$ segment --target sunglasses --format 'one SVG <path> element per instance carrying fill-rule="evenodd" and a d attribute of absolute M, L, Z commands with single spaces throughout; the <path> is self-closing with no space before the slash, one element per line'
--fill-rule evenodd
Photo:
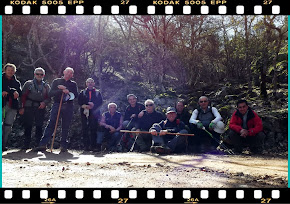
<path fill-rule="evenodd" d="M 199 101 L 199 103 L 204 103 L 209 101 L 206 100 L 204 101 Z"/>
<path fill-rule="evenodd" d="M 42 76 L 45 74 L 39 73 L 35 73 L 35 75 Z"/>
<path fill-rule="evenodd" d="M 146 107 L 154 106 L 153 105 L 153 104 L 147 104 Z"/>

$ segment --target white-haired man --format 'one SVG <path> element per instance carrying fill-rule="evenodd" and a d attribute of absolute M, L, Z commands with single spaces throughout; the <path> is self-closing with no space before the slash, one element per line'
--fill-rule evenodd
<path fill-rule="evenodd" d="M 146 109 L 141 112 L 138 116 L 139 118 L 137 123 L 136 124 L 134 129 L 138 131 L 149 131 L 153 124 L 161 122 L 164 118 L 163 114 L 155 110 L 155 105 L 153 100 L 149 99 L 147 99 L 144 104 Z M 149 132 L 148 134 L 140 134 L 137 136 L 136 143 L 139 149 L 139 151 L 143 152 L 145 151 L 149 151 L 151 146 L 152 146 L 152 136 Z"/>
<path fill-rule="evenodd" d="M 100 122 L 100 126 L 104 127 L 105 129 L 104 131 L 98 132 L 98 135 L 97 144 L 101 144 L 104 137 L 106 137 L 107 145 L 107 150 L 112 151 L 117 151 L 117 146 L 121 140 L 121 136 L 120 131 L 122 127 L 123 119 L 121 113 L 117 111 L 117 104 L 115 103 L 109 103 L 108 106 L 108 111 L 104 113 L 103 112 L 102 118 Z"/>
<path fill-rule="evenodd" d="M 220 140 L 220 134 L 224 132 L 224 128 L 223 127 L 217 131 L 217 123 L 221 121 L 223 119 L 222 118 L 220 114 L 216 108 L 209 105 L 210 103 L 208 97 L 205 96 L 201 96 L 198 101 L 199 107 L 192 112 L 192 115 L 189 121 L 191 130 L 195 135 L 195 137 L 189 137 L 188 140 L 190 150 L 193 147 L 193 151 L 202 152 L 211 151 L 215 149 L 218 145 L 218 143 L 207 134 L 203 129 L 204 128 L 208 130 L 213 136 L 216 140 Z M 193 146 L 197 145 L 196 147 Z"/>
<path fill-rule="evenodd" d="M 69 127 L 73 116 L 73 99 L 77 98 L 78 94 L 77 86 L 76 82 L 71 80 L 74 74 L 73 68 L 67 67 L 63 72 L 63 77 L 55 79 L 52 83 L 51 89 L 49 93 L 49 96 L 54 98 L 54 103 L 51 110 L 50 114 L 50 118 L 48 124 L 45 129 L 43 136 L 38 147 L 34 150 L 37 151 L 46 150 L 46 147 L 53 134 L 56 122 L 61 99 L 63 94 L 63 98 L 59 117 L 61 118 L 62 122 L 61 121 L 62 126 L 61 147 L 61 152 L 67 152 L 67 148 L 68 144 L 67 139 Z"/>

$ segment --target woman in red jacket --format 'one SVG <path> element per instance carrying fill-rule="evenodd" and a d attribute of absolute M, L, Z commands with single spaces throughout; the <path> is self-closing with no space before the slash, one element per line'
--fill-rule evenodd
<path fill-rule="evenodd" d="M 243 143 L 248 144 L 252 153 L 261 153 L 263 150 L 265 135 L 263 131 L 263 127 L 261 118 L 249 107 L 246 100 L 239 100 L 237 103 L 237 110 L 233 114 L 229 126 L 230 130 L 229 134 L 229 138 L 231 142 L 234 146 L 235 153 L 242 153 Z"/>

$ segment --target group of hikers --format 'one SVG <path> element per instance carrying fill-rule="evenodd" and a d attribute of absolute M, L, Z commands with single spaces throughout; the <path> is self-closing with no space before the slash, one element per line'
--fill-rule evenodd
<path fill-rule="evenodd" d="M 4 67 L 2 78 L 2 151 L 7 151 L 7 143 L 17 112 L 23 117 L 24 135 L 25 135 L 23 149 L 30 149 L 32 129 L 35 124 L 35 139 L 37 146 L 32 149 L 38 151 L 45 151 L 55 131 L 59 119 L 61 119 L 61 130 L 60 153 L 67 152 L 68 146 L 68 134 L 73 116 L 74 100 L 77 100 L 80 107 L 84 151 L 133 151 L 158 153 L 163 154 L 189 152 L 198 153 L 216 151 L 220 141 L 220 136 L 225 130 L 221 115 L 216 108 L 211 106 L 208 96 L 201 96 L 198 101 L 199 108 L 193 110 L 192 115 L 188 111 L 184 100 L 178 100 L 174 106 L 166 108 L 166 116 L 155 109 L 154 100 L 148 99 L 142 104 L 138 102 L 136 95 L 132 94 L 127 95 L 128 105 L 123 116 L 118 110 L 117 104 L 112 102 L 108 104 L 108 111 L 101 114 L 100 108 L 103 103 L 102 93 L 95 87 L 95 81 L 91 78 L 86 79 L 86 88 L 79 93 L 76 82 L 72 80 L 74 69 L 68 66 L 63 72 L 63 76 L 53 80 L 51 86 L 44 81 L 45 70 L 39 67 L 34 70 L 34 78 L 25 82 L 22 88 L 15 75 L 16 65 L 8 63 Z M 261 119 L 248 105 L 247 100 L 238 100 L 237 109 L 233 114 L 229 124 L 229 134 L 225 142 L 233 148 L 234 152 L 238 154 L 242 153 L 244 145 L 248 145 L 252 153 L 262 153 L 265 136 Z M 50 117 L 43 132 L 43 128 L 46 106 L 53 100 Z"/>

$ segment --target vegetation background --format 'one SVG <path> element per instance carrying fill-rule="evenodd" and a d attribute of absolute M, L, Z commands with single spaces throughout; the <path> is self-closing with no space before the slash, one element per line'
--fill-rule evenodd
<path fill-rule="evenodd" d="M 75 71 L 74 79 L 78 84 L 80 90 L 85 88 L 85 80 L 89 77 L 94 78 L 97 86 L 101 91 L 105 100 L 102 110 L 105 111 L 108 102 L 116 102 L 122 112 L 127 104 L 126 97 L 127 93 L 135 93 L 141 102 L 149 98 L 154 99 L 162 112 L 168 105 L 173 105 L 177 98 L 182 98 L 188 100 L 188 108 L 191 112 L 196 106 L 197 99 L 202 95 L 209 96 L 213 104 L 219 108 L 226 123 L 234 110 L 236 99 L 243 98 L 249 100 L 251 105 L 262 117 L 267 134 L 269 146 L 287 151 L 288 129 L 287 125 L 288 115 L 288 16 L 187 16 L 3 16 L 3 64 L 10 62 L 17 66 L 17 76 L 22 84 L 33 77 L 33 72 L 36 67 L 43 67 L 46 71 L 46 79 L 50 85 L 54 78 L 62 76 L 62 71 L 68 66 L 73 67 Z M 71 130 L 71 143 L 73 148 L 81 148 L 80 121 L 78 115 L 78 106 L 76 106 L 74 119 Z M 12 145 L 19 146 L 23 132 L 20 128 L 14 130 L 14 134 L 11 140 Z"/>

